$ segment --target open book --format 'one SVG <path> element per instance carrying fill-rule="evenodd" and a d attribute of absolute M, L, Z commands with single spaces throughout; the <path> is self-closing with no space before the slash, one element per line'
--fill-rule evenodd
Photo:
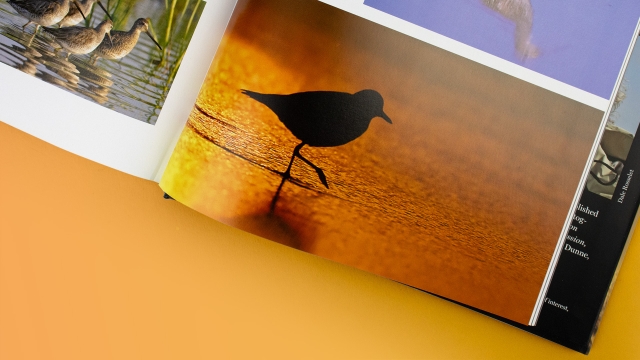
<path fill-rule="evenodd" d="M 30 1 L 72 8 L 68 0 L 12 0 L 0 3 L 0 120 L 72 152 L 136 176 L 157 181 L 168 196 L 212 218 L 286 245 L 392 279 L 472 308 L 579 351 L 588 351 L 633 224 L 640 197 L 640 183 L 634 173 L 640 163 L 640 144 L 634 137 L 640 123 L 640 50 L 633 51 L 639 31 L 640 3 L 629 1 L 612 4 L 597 0 L 541 4 L 523 0 L 470 0 L 421 2 L 398 0 L 222 0 L 206 3 L 200 0 L 118 0 L 104 3 L 104 10 L 77 2 L 85 17 L 74 29 L 44 24 L 24 10 Z M 72 44 L 88 33 L 85 47 Z M 109 53 L 126 48 L 120 58 Z"/>

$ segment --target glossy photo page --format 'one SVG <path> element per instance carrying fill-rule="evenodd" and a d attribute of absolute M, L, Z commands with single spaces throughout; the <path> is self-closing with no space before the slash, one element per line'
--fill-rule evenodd
<path fill-rule="evenodd" d="M 288 246 L 355 267 L 524 324 L 529 323 L 576 197 L 605 112 L 326 4 L 314 1 L 240 0 L 160 184 L 164 191 L 180 202 L 215 219 Z"/>

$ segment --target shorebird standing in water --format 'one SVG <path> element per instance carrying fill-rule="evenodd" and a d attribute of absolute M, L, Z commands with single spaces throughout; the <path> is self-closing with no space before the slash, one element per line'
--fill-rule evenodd
<path fill-rule="evenodd" d="M 341 92 L 323 91 L 304 92 L 287 95 L 264 94 L 242 89 L 242 93 L 265 105 L 277 115 L 279 119 L 301 143 L 294 148 L 288 167 L 282 175 L 282 180 L 272 200 L 270 210 L 273 212 L 284 182 L 291 177 L 291 169 L 295 159 L 297 157 L 314 169 L 323 185 L 329 187 L 324 171 L 304 157 L 299 151 L 306 145 L 317 147 L 332 147 L 346 144 L 356 139 L 366 132 L 373 118 L 380 117 L 391 124 L 391 120 L 383 111 L 384 102 L 382 97 L 376 90 L 363 90 L 353 94 Z"/>
<path fill-rule="evenodd" d="M 97 48 L 104 38 L 106 34 L 108 37 L 113 25 L 112 20 L 105 20 L 99 24 L 96 28 L 88 28 L 77 26 L 56 29 L 44 28 L 45 31 L 53 36 L 56 42 L 58 42 L 67 52 L 67 59 L 70 54 L 86 54 Z"/>
<path fill-rule="evenodd" d="M 150 19 L 138 18 L 129 31 L 112 31 L 111 34 L 110 41 L 104 39 L 95 50 L 93 54 L 94 58 L 118 59 L 122 58 L 130 53 L 137 43 L 141 32 L 145 32 L 148 36 L 161 51 L 163 50 L 160 45 L 149 32 Z"/>
<path fill-rule="evenodd" d="M 100 7 L 106 14 L 109 19 L 113 20 L 106 9 L 99 0 L 77 0 L 77 6 L 70 6 L 68 12 L 64 18 L 58 23 L 59 27 L 67 27 L 72 26 L 77 24 L 84 19 L 83 14 L 88 14 L 90 13 L 95 2 L 100 6 Z"/>
<path fill-rule="evenodd" d="M 71 7 L 78 8 L 77 2 L 74 0 L 8 0 L 9 5 L 15 9 L 20 15 L 28 19 L 28 22 L 22 27 L 23 31 L 29 24 L 34 23 L 37 25 L 34 34 L 37 33 L 41 26 L 51 26 L 59 22 L 69 13 L 71 2 L 72 1 L 75 5 Z M 80 12 L 82 17 L 84 17 L 84 12 Z"/>

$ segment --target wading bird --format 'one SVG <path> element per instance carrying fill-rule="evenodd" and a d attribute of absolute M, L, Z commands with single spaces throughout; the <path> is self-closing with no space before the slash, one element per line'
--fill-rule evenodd
<path fill-rule="evenodd" d="M 391 120 L 383 111 L 384 102 L 382 97 L 376 90 L 363 90 L 353 94 L 329 91 L 317 91 L 296 93 L 288 95 L 264 94 L 242 89 L 242 93 L 265 105 L 277 115 L 279 119 L 295 137 L 301 141 L 294 149 L 288 167 L 282 175 L 282 180 L 271 203 L 271 211 L 273 211 L 284 182 L 291 177 L 291 169 L 296 156 L 314 169 L 323 185 L 328 188 L 328 183 L 324 171 L 304 157 L 299 151 L 306 145 L 317 147 L 332 147 L 347 144 L 364 134 L 373 118 L 380 117 L 391 124 Z"/>
<path fill-rule="evenodd" d="M 58 23 L 59 27 L 67 27 L 72 26 L 77 24 L 84 19 L 84 14 L 88 14 L 90 13 L 95 2 L 97 2 L 101 9 L 105 12 L 109 19 L 113 20 L 106 9 L 99 0 L 77 0 L 77 6 L 70 6 L 67 15 Z"/>
<path fill-rule="evenodd" d="M 111 34 L 110 41 L 103 39 L 103 40 L 93 53 L 96 59 L 101 57 L 108 59 L 119 59 L 130 53 L 137 43 L 141 32 L 145 32 L 148 36 L 161 51 L 163 50 L 159 43 L 153 37 L 148 31 L 149 29 L 150 19 L 138 18 L 129 31 L 112 31 Z"/>
<path fill-rule="evenodd" d="M 78 9 L 78 4 L 73 0 L 8 0 L 9 5 L 15 9 L 20 15 L 28 19 L 28 22 L 22 27 L 23 31 L 29 24 L 34 23 L 36 24 L 36 30 L 34 34 L 37 33 L 41 26 L 51 26 L 60 22 L 69 12 L 71 1 L 76 5 L 71 7 Z M 84 17 L 84 12 L 80 12 L 81 16 Z"/>
<path fill-rule="evenodd" d="M 48 28 L 43 28 L 46 32 L 52 35 L 56 42 L 58 42 L 67 52 L 67 59 L 70 54 L 86 54 L 94 50 L 101 43 L 105 36 L 108 36 L 113 26 L 112 20 L 105 20 L 99 24 L 96 28 L 88 28 L 77 26 L 56 29 Z"/>

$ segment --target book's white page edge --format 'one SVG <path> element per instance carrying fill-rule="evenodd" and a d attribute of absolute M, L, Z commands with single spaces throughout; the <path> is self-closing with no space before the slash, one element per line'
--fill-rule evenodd
<path fill-rule="evenodd" d="M 4 64 L 0 64 L 0 121 L 5 123 L 70 152 L 132 175 L 147 179 L 153 179 L 158 167 L 174 137 L 185 122 L 217 46 L 216 38 L 222 36 L 221 25 L 229 16 L 232 10 L 229 0 L 209 0 L 206 4 L 180 68 L 155 125 L 144 123 L 62 90 Z"/>
<path fill-rule="evenodd" d="M 371 21 L 422 41 L 512 76 L 592 107 L 603 111 L 607 110 L 609 100 L 557 80 L 501 58 L 419 26 L 363 4 L 365 0 L 319 0 L 322 2 Z"/>
<path fill-rule="evenodd" d="M 609 103 L 602 120 L 599 131 L 585 166 L 585 168 L 571 206 L 571 210 L 567 216 L 563 229 L 559 238 L 546 275 L 535 306 L 534 311 L 529 322 L 529 326 L 535 326 L 539 317 L 547 293 L 549 288 L 561 253 L 572 221 L 578 204 L 585 186 L 589 170 L 602 136 L 604 132 L 606 124 L 613 107 L 613 100 L 620 87 L 640 31 L 640 19 L 639 19 L 632 37 L 623 63 L 610 98 L 612 99 Z"/>
<path fill-rule="evenodd" d="M 165 105 L 167 107 L 166 116 L 172 119 L 170 123 L 171 127 L 162 152 L 154 163 L 155 167 L 152 180 L 159 183 L 194 105 L 203 83 L 225 31 L 238 0 L 209 0 L 205 9 L 209 8 L 214 13 L 212 17 L 207 19 L 206 30 L 193 35 L 192 42 L 205 45 L 189 48 L 181 66 L 198 70 L 181 77 L 174 82 L 174 86 L 181 85 L 181 95 L 166 100 Z"/>

